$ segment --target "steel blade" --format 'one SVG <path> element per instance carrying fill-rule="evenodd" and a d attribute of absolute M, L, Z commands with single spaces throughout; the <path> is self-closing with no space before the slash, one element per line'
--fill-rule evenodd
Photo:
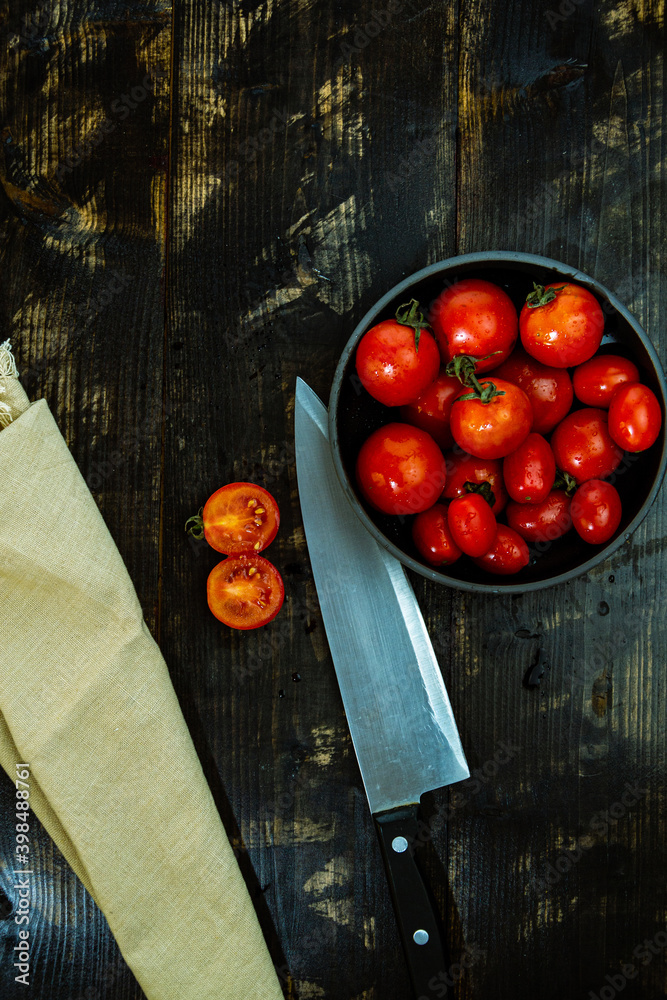
<path fill-rule="evenodd" d="M 464 779 L 470 775 L 442 676 L 417 601 L 401 564 L 372 538 L 353 510 L 340 485 L 332 462 L 327 429 L 327 409 L 302 379 L 297 379 L 295 418 L 296 460 L 300 501 L 309 553 L 324 623 L 354 746 L 372 813 L 418 802 L 424 792 Z"/>

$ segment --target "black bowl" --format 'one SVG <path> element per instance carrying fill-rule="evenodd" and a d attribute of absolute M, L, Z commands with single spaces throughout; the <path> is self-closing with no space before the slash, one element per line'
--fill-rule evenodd
<path fill-rule="evenodd" d="M 355 463 L 362 444 L 375 429 L 400 417 L 395 409 L 387 408 L 372 398 L 362 387 L 355 370 L 355 350 L 363 334 L 379 321 L 393 317 L 397 307 L 414 296 L 426 310 L 448 284 L 466 277 L 484 278 L 504 288 L 519 312 L 535 281 L 542 284 L 564 280 L 581 284 L 594 294 L 605 312 L 605 330 L 600 351 L 625 355 L 639 367 L 641 381 L 650 387 L 662 402 L 663 415 L 667 407 L 667 386 L 661 364 L 648 336 L 622 303 L 599 282 L 567 265 L 533 254 L 496 251 L 464 255 L 433 264 L 400 282 L 378 301 L 357 325 L 340 358 L 334 378 L 329 406 L 329 433 L 336 472 L 353 507 L 374 538 L 405 565 L 432 580 L 463 590 L 492 593 L 516 593 L 536 590 L 573 579 L 609 557 L 626 541 L 645 517 L 659 489 L 667 464 L 667 452 L 664 421 L 658 441 L 644 453 L 627 454 L 611 480 L 620 492 L 624 512 L 617 533 L 606 544 L 595 546 L 585 542 L 573 530 L 553 543 L 531 546 L 530 565 L 511 577 L 490 576 L 465 557 L 448 567 L 446 572 L 427 564 L 416 550 L 411 537 L 412 518 L 379 514 L 362 500 L 355 481 Z"/>

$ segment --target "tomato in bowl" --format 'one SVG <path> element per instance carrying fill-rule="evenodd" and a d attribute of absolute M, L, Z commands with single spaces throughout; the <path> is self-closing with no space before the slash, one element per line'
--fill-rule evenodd
<path fill-rule="evenodd" d="M 502 289 L 520 315 L 528 295 L 537 286 L 579 285 L 594 297 L 604 316 L 604 329 L 595 356 L 625 357 L 639 373 L 638 381 L 650 389 L 664 413 L 667 405 L 667 387 L 661 365 L 648 336 L 624 305 L 596 280 L 563 263 L 531 254 L 498 251 L 459 256 L 430 266 L 409 277 L 387 292 L 361 319 L 341 355 L 334 378 L 329 405 L 329 434 L 334 462 L 340 481 L 355 511 L 372 535 L 407 567 L 435 581 L 472 592 L 518 593 L 545 588 L 581 575 L 611 555 L 629 537 L 648 512 L 663 479 L 667 465 L 667 453 L 664 420 L 652 447 L 634 454 L 626 450 L 610 477 L 621 499 L 622 516 L 611 538 L 600 544 L 589 544 L 574 530 L 562 531 L 554 541 L 528 541 L 530 559 L 513 574 L 494 576 L 473 560 L 465 557 L 436 566 L 419 552 L 413 537 L 414 516 L 389 516 L 370 505 L 359 487 L 355 472 L 356 460 L 365 441 L 379 428 L 402 419 L 400 409 L 384 406 L 361 389 L 355 371 L 355 350 L 364 333 L 383 320 L 391 318 L 402 303 L 416 298 L 427 316 L 444 291 L 461 281 L 473 279 L 492 283 Z M 570 381 L 576 365 L 561 369 L 564 388 L 556 387 L 558 396 L 572 393 Z M 525 345 L 519 339 L 514 349 L 525 368 Z M 506 376 L 509 363 L 503 353 L 499 360 L 499 377 Z M 525 376 L 530 397 L 537 375 L 531 371 Z M 494 368 L 479 374 L 481 384 L 494 378 Z M 586 407 L 574 396 L 569 413 Z M 446 486 L 441 502 L 448 503 Z M 552 428 L 539 432 L 551 437 Z M 544 365 L 536 360 L 534 369 Z"/>

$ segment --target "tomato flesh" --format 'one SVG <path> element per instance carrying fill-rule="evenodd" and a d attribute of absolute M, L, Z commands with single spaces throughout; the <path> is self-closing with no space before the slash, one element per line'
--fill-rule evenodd
<path fill-rule="evenodd" d="M 278 570 L 266 558 L 255 555 L 240 554 L 226 558 L 217 564 L 210 573 L 207 582 L 207 596 L 209 608 L 216 618 L 228 626 L 241 630 L 254 629 L 271 621 L 278 613 L 284 601 L 284 585 Z"/>
<path fill-rule="evenodd" d="M 258 552 L 267 547 L 274 539 L 279 527 L 280 517 L 278 505 L 270 493 L 258 485 L 244 482 L 238 482 L 225 485 L 210 496 L 202 512 L 205 539 L 212 548 L 227 555 Z"/>

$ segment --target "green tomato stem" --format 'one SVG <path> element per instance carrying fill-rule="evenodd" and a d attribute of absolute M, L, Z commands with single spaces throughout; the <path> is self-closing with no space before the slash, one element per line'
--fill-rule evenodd
<path fill-rule="evenodd" d="M 544 286 L 537 283 L 533 282 L 533 292 L 529 293 L 526 299 L 526 303 L 529 308 L 537 308 L 547 304 L 556 298 L 556 294 L 564 289 L 565 285 L 548 289 Z"/>
<path fill-rule="evenodd" d="M 570 474 L 557 469 L 554 484 L 554 488 L 559 489 L 563 489 L 568 497 L 571 497 L 577 488 L 577 480 Z"/>
<path fill-rule="evenodd" d="M 492 509 L 496 499 L 491 487 L 491 483 L 487 480 L 480 483 L 475 483 L 468 481 L 463 485 L 467 493 L 473 493 L 481 495 L 487 502 Z"/>
<path fill-rule="evenodd" d="M 204 525 L 202 516 L 203 510 L 203 506 L 197 514 L 188 518 L 185 524 L 185 531 L 193 536 L 195 539 L 200 540 L 204 538 Z"/>
<path fill-rule="evenodd" d="M 415 299 L 411 299 L 409 303 L 404 304 L 398 307 L 395 314 L 396 321 L 402 325 L 413 327 L 415 340 L 415 348 L 417 352 L 422 329 L 431 329 L 429 324 L 425 319 L 421 310 L 420 303 Z"/>

